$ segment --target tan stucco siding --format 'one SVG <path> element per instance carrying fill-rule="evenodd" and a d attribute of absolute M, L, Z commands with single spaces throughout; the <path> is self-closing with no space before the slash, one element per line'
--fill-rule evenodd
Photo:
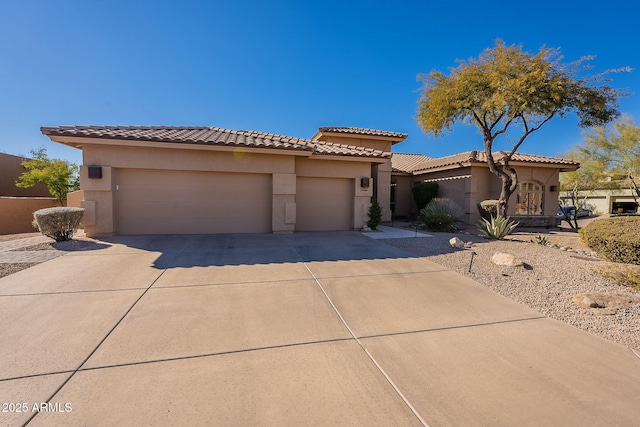
<path fill-rule="evenodd" d="M 117 169 L 115 174 L 117 229 L 118 234 L 170 234 L 271 232 L 272 177 L 267 174 L 254 174 L 188 171 L 169 171 L 141 169 Z"/>
<path fill-rule="evenodd" d="M 332 178 L 302 177 L 297 178 L 297 191 L 296 198 L 297 216 L 296 231 L 343 230 L 353 230 L 354 202 L 354 180 L 344 178 Z"/>
<path fill-rule="evenodd" d="M 298 158 L 295 163 L 295 172 L 297 176 L 318 177 L 349 178 L 370 177 L 371 173 L 370 162 L 341 161 Z"/>
<path fill-rule="evenodd" d="M 261 154 L 248 152 L 240 148 L 233 152 L 227 151 L 193 150 L 170 148 L 142 147 L 98 145 L 86 145 L 83 149 L 83 161 L 84 165 L 96 164 L 124 168 L 206 171 L 264 173 L 294 173 L 295 169 L 294 156 Z"/>

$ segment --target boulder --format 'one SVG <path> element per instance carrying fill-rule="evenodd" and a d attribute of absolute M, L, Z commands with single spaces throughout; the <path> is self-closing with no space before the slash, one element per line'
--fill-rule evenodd
<path fill-rule="evenodd" d="M 525 264 L 521 260 L 517 259 L 514 255 L 504 253 L 496 252 L 491 258 L 492 262 L 497 265 L 513 267 L 523 266 Z"/>
<path fill-rule="evenodd" d="M 449 240 L 449 244 L 454 248 L 459 249 L 461 249 L 465 247 L 465 243 L 460 239 L 457 237 L 453 237 L 453 238 Z"/>
<path fill-rule="evenodd" d="M 618 310 L 640 304 L 640 297 L 616 294 L 610 294 L 602 292 L 586 292 L 584 293 L 577 294 L 572 297 L 574 303 L 581 307 L 592 310 L 594 313 L 602 315 L 614 315 Z"/>

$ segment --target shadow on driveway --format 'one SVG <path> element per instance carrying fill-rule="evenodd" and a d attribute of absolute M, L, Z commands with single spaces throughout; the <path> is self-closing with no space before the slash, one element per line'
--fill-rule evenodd
<path fill-rule="evenodd" d="M 302 232 L 288 235 L 256 234 L 183 235 L 119 236 L 102 239 L 106 243 L 153 252 L 160 252 L 160 256 L 155 261 L 153 265 L 157 269 L 239 265 L 272 264 L 329 261 L 417 258 L 409 253 L 387 245 L 383 245 L 356 232 Z"/>

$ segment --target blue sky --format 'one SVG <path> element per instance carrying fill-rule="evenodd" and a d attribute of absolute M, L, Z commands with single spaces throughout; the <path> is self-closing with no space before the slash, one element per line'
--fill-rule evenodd
<path fill-rule="evenodd" d="M 621 110 L 640 123 L 640 31 L 634 1 L 540 0 L 534 2 L 492 1 L 308 1 L 300 0 L 240 1 L 160 1 L 75 1 L 26 0 L 2 2 L 0 21 L 0 152 L 25 155 L 32 149 L 45 146 L 50 156 L 81 163 L 80 151 L 52 143 L 38 131 L 41 126 L 76 125 L 202 125 L 236 129 L 249 129 L 308 138 L 321 126 L 357 126 L 409 133 L 407 141 L 395 147 L 395 151 L 441 156 L 483 147 L 481 138 L 473 127 L 457 127 L 452 133 L 437 139 L 424 134 L 414 120 L 420 85 L 415 75 L 456 66 L 455 60 L 473 58 L 499 38 L 510 44 L 522 44 L 526 50 L 536 53 L 541 46 L 559 47 L 568 62 L 586 55 L 596 55 L 593 73 L 628 65 L 637 71 L 614 75 L 613 85 L 635 94 L 621 100 Z M 522 146 L 522 152 L 546 155 L 558 155 L 583 139 L 575 117 L 556 118 Z"/>

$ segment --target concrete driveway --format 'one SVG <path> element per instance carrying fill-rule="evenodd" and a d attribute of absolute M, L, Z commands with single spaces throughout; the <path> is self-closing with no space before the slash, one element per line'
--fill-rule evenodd
<path fill-rule="evenodd" d="M 445 268 L 354 232 L 283 235 L 147 236 L 114 238 L 0 279 L 0 400 L 3 404 L 0 425 L 92 425 L 385 425 L 632 425 L 640 422 L 640 357 L 628 349 L 543 316 Z"/>

